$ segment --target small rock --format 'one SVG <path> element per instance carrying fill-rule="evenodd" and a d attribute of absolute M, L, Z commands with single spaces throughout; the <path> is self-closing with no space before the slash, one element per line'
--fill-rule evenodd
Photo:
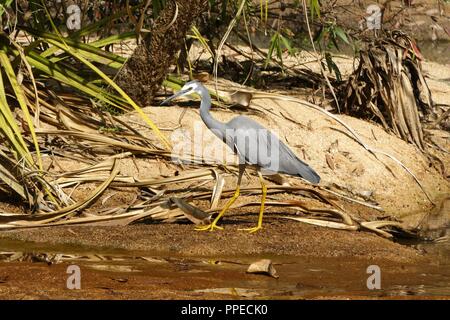
<path fill-rule="evenodd" d="M 248 267 L 247 273 L 260 274 L 262 274 L 270 276 L 274 278 L 279 278 L 275 269 L 273 266 L 272 261 L 268 259 L 263 259 L 253 263 Z"/>
<path fill-rule="evenodd" d="M 366 200 L 368 200 L 372 197 L 373 193 L 373 191 L 371 190 L 362 190 L 364 191 L 360 191 L 360 195 Z"/>

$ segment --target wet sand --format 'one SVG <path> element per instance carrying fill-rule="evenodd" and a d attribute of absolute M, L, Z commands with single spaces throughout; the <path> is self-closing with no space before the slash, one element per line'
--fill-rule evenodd
<path fill-rule="evenodd" d="M 80 226 L 76 227 L 54 227 L 9 231 L 0 233 L 0 239 L 8 239 L 40 243 L 48 247 L 55 246 L 66 246 L 90 248 L 102 250 L 117 249 L 152 252 L 160 254 L 192 256 L 209 256 L 252 255 L 255 259 L 259 257 L 263 258 L 265 254 L 274 255 L 290 255 L 304 257 L 362 257 L 367 260 L 383 259 L 403 263 L 412 263 L 426 260 L 421 252 L 367 232 L 356 232 L 336 230 L 276 219 L 269 220 L 263 225 L 263 229 L 253 235 L 236 229 L 253 226 L 247 221 L 240 220 L 236 217 L 229 217 L 223 222 L 224 230 L 209 232 L 201 232 L 194 230 L 194 224 L 166 224 L 134 225 L 119 227 Z"/>

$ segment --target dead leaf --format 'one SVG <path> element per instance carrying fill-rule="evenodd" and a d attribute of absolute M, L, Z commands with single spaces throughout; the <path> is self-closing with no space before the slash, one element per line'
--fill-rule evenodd
<path fill-rule="evenodd" d="M 334 160 L 334 158 L 331 154 L 327 153 L 325 154 L 326 160 L 326 162 L 330 169 L 334 171 L 336 168 Z"/>
<path fill-rule="evenodd" d="M 192 222 L 197 225 L 204 224 L 209 224 L 210 222 L 211 215 L 193 206 L 182 199 L 174 197 L 171 197 L 170 200 L 172 202 L 179 208 L 182 210 L 186 217 L 188 219 Z"/>

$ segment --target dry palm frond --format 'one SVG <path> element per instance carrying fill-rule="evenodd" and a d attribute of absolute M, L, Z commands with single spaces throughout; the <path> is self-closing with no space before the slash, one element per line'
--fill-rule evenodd
<path fill-rule="evenodd" d="M 424 140 L 423 127 L 422 123 L 429 121 L 436 111 L 433 104 L 430 91 L 423 77 L 416 47 L 413 42 L 406 34 L 396 31 L 391 33 L 387 33 L 386 36 L 369 44 L 367 49 L 360 52 L 359 66 L 349 79 L 341 91 L 344 111 L 352 115 L 369 119 L 376 118 L 386 130 L 391 130 L 398 136 L 408 142 L 415 144 L 420 150 L 425 151 L 426 147 Z"/>
<path fill-rule="evenodd" d="M 281 218 L 293 220 L 301 222 L 318 226 L 326 227 L 335 229 L 348 230 L 355 231 L 359 229 L 358 226 L 354 225 L 349 226 L 349 225 L 332 221 L 323 220 L 308 218 L 283 216 Z"/>

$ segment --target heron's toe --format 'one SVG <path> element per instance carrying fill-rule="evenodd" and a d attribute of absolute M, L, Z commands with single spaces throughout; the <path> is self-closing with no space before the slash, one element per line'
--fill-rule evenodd
<path fill-rule="evenodd" d="M 253 233 L 258 231 L 263 228 L 261 227 L 263 226 L 259 226 L 258 224 L 258 226 L 250 228 L 246 228 L 240 229 L 238 230 L 247 231 L 250 233 Z"/>
<path fill-rule="evenodd" d="M 197 226 L 195 229 L 195 230 L 200 231 L 214 231 L 214 229 L 223 230 L 223 228 L 216 225 L 217 224 L 212 223 L 211 224 L 204 226 Z"/>

